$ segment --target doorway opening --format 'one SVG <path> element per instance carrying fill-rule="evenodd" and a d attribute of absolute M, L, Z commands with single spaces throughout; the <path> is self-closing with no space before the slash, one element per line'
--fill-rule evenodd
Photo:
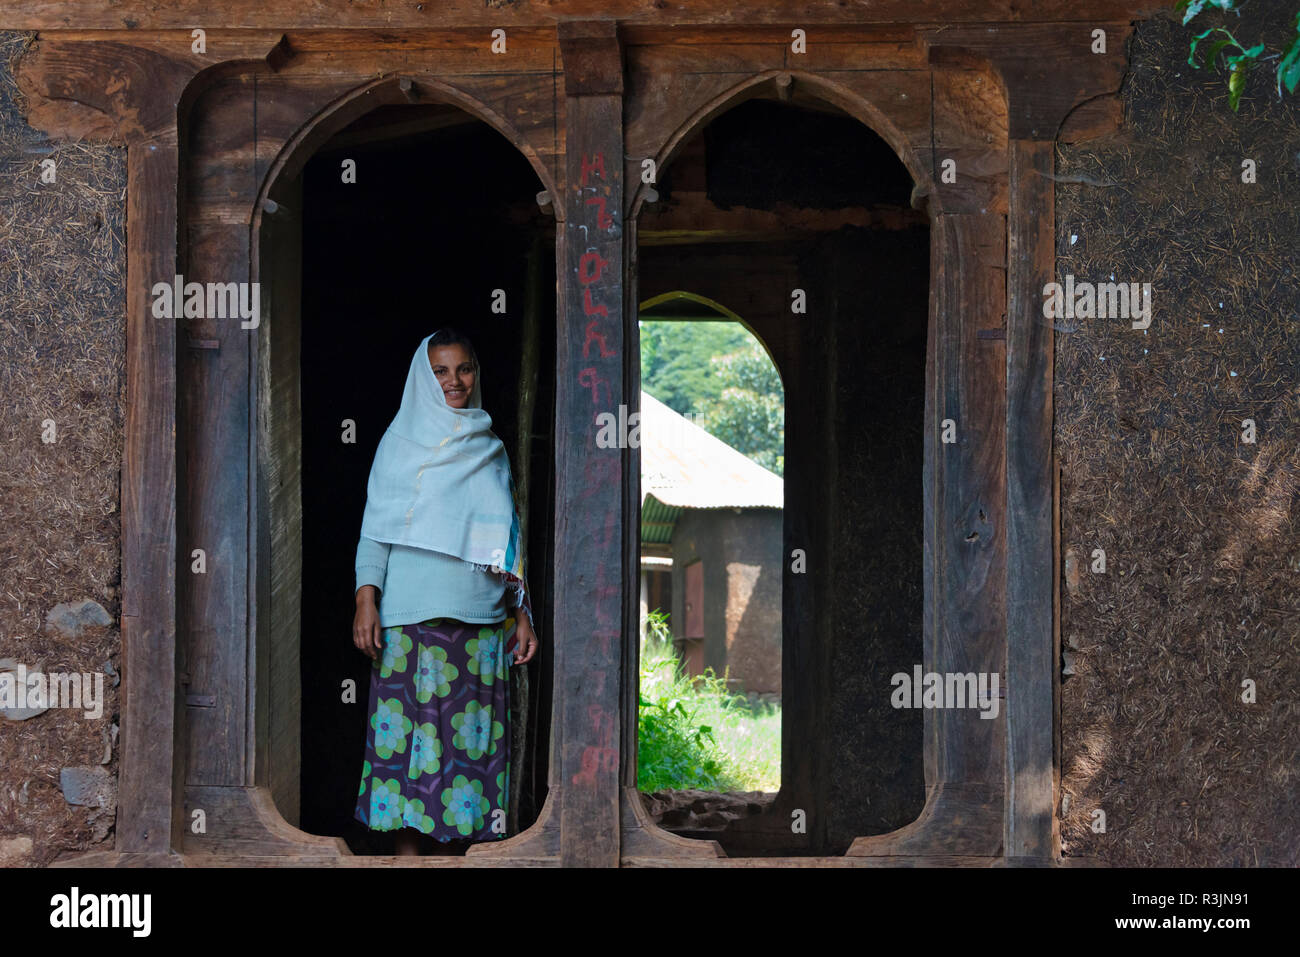
<path fill-rule="evenodd" d="M 924 805 L 923 714 L 890 706 L 891 676 L 922 661 L 924 509 L 922 479 L 930 268 L 929 216 L 911 205 L 913 180 L 890 146 L 858 119 L 802 90 L 787 101 L 761 88 L 696 131 L 659 170 L 656 201 L 644 203 L 637 220 L 637 299 L 650 304 L 685 289 L 743 319 L 771 356 L 784 386 L 783 507 L 775 579 L 780 588 L 781 710 L 780 791 L 775 795 L 686 795 L 674 805 L 642 798 L 659 825 L 684 837 L 716 840 L 730 856 L 843 855 L 855 837 L 890 832 L 915 819 Z M 673 608 L 684 607 L 674 572 Z"/>
<path fill-rule="evenodd" d="M 678 291 L 641 304 L 638 316 L 641 345 L 641 604 L 638 785 L 659 813 L 660 823 L 722 821 L 730 804 L 767 802 L 780 788 L 782 462 L 784 449 L 784 398 L 780 374 L 760 341 L 721 305 Z M 717 798 L 681 793 L 718 792 Z"/>
<path fill-rule="evenodd" d="M 374 108 L 323 143 L 292 180 L 276 186 L 276 213 L 263 219 L 262 254 L 270 267 L 270 331 L 261 375 L 270 403 L 263 411 L 271 564 L 271 787 L 282 816 L 308 833 L 342 837 L 356 853 L 393 853 L 393 832 L 372 832 L 353 817 L 366 739 L 370 660 L 351 644 L 356 552 L 369 472 L 377 445 L 399 406 L 411 355 L 424 336 L 445 325 L 456 326 L 471 338 L 479 359 L 483 405 L 509 455 L 527 553 L 528 584 L 541 646 L 537 664 L 511 669 L 511 754 L 508 835 L 530 827 L 545 800 L 552 689 L 551 564 L 554 517 L 555 220 L 537 206 L 540 178 L 512 143 L 492 127 L 456 106 L 398 104 Z M 278 650 L 288 662 L 289 641 L 299 644 L 300 726 L 287 714 L 299 703 L 277 693 L 277 683 L 289 688 L 288 666 L 275 667 Z M 296 747 L 301 751 L 300 775 L 275 766 Z"/>

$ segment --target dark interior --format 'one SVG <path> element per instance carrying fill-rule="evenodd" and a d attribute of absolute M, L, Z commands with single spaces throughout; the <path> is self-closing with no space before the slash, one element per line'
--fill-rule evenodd
<path fill-rule="evenodd" d="M 302 173 L 302 291 L 301 382 L 303 463 L 302 706 L 301 827 L 311 833 L 343 836 L 357 853 L 391 853 L 392 835 L 371 832 L 352 818 L 365 740 L 369 662 L 351 643 L 355 555 L 372 455 L 398 406 L 412 355 L 421 340 L 443 324 L 455 325 L 471 337 L 480 361 L 483 404 L 510 456 L 516 486 L 526 498 L 529 584 L 543 650 L 529 669 L 529 694 L 521 701 L 519 681 L 512 681 L 512 719 L 526 712 L 526 742 L 511 765 L 522 784 L 511 832 L 530 826 L 545 799 L 554 635 L 550 634 L 554 480 L 555 220 L 538 209 L 535 196 L 542 187 L 536 172 L 510 142 L 483 122 L 446 107 L 381 107 L 341 132 L 312 158 Z M 520 383 L 530 383 L 535 398 L 531 423 L 520 423 Z M 357 683 L 357 704 L 341 703 L 340 686 L 349 677 Z M 506 291 L 506 314 L 491 312 L 494 289 Z M 343 160 L 356 161 L 356 183 L 342 182 Z M 526 429 L 530 459 L 527 470 L 520 465 L 521 434 Z M 345 419 L 355 421 L 355 444 L 341 441 Z"/>

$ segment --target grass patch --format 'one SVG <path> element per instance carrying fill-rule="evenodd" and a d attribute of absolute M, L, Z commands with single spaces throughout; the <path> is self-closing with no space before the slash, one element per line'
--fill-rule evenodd
<path fill-rule="evenodd" d="M 745 697 L 727 692 L 725 675 L 718 678 L 711 669 L 695 681 L 686 675 L 672 645 L 665 612 L 650 613 L 646 639 L 641 644 L 638 762 L 638 788 L 644 792 L 689 788 L 712 791 L 777 791 L 780 781 L 780 730 L 781 714 L 779 705 L 749 703 Z"/>

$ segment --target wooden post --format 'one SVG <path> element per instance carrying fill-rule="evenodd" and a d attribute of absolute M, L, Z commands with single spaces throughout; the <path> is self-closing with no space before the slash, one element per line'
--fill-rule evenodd
<path fill-rule="evenodd" d="M 166 854 L 181 846 L 182 821 L 177 813 L 183 768 L 175 759 L 183 750 L 177 714 L 176 621 L 176 448 L 175 444 L 176 320 L 152 317 L 150 287 L 175 274 L 176 256 L 178 154 L 175 127 L 156 139 L 131 144 L 128 150 L 127 222 L 127 397 L 122 486 L 123 607 L 121 625 L 123 646 L 122 743 L 116 849 L 121 854 Z"/>
<path fill-rule="evenodd" d="M 546 246 L 541 235 L 536 234 L 528 252 L 524 310 L 521 335 L 521 361 L 517 410 L 517 435 L 514 471 L 521 540 L 526 548 L 529 541 L 529 507 L 531 496 L 531 451 L 537 393 L 536 383 L 541 371 L 538 365 L 538 328 L 539 324 L 541 265 Z M 507 826 L 509 833 L 517 835 L 520 804 L 528 755 L 530 687 L 527 668 L 519 667 L 513 673 L 513 708 L 517 719 L 511 723 L 511 749 L 512 761 Z"/>
<path fill-rule="evenodd" d="M 610 413 L 622 424 L 626 405 L 623 376 L 623 212 L 622 55 L 614 21 L 565 22 L 558 25 L 565 77 L 566 113 L 564 201 L 568 207 L 558 258 L 562 267 L 557 345 L 557 520 L 555 612 L 561 733 L 561 865 L 617 867 L 619 860 L 620 695 L 623 562 L 621 538 L 625 448 L 597 448 L 597 414 Z"/>
<path fill-rule="evenodd" d="M 1053 327 L 1042 311 L 1042 291 L 1054 273 L 1054 232 L 1053 145 L 1051 141 L 1014 139 L 1010 143 L 1010 182 L 1008 227 L 1007 402 L 1007 531 L 1008 544 L 1006 717 L 1007 731 L 1005 850 L 1008 859 L 1050 860 L 1058 849 L 1052 844 L 1054 799 L 1053 768 L 1054 669 L 1053 592 L 1052 364 L 1054 353 Z"/>
<path fill-rule="evenodd" d="M 1007 219 L 1006 438 L 1006 677 L 1003 854 L 1009 864 L 1043 865 L 1058 857 L 1054 739 L 1057 658 L 1053 595 L 1057 566 L 1054 556 L 1055 465 L 1053 455 L 1053 326 L 1042 314 L 1043 290 L 1055 273 L 1053 150 L 1058 131 L 1076 106 L 1118 89 L 1124 73 L 1123 55 L 1096 56 L 1092 48 L 1097 23 L 1036 23 L 936 31 L 930 42 L 931 61 L 991 65 L 999 74 L 1007 105 L 1009 178 Z M 1121 52 L 1132 25 L 1118 22 L 1103 24 L 1111 49 Z"/>

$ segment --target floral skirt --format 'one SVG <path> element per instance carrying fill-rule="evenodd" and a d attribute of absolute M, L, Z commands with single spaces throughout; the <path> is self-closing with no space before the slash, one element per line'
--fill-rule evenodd
<path fill-rule="evenodd" d="M 454 839 L 485 841 L 505 838 L 510 761 L 508 673 L 515 651 L 505 652 L 516 628 L 513 617 L 489 626 L 442 618 L 383 629 L 383 653 L 372 663 L 367 741 L 355 817 L 373 830 L 388 831 L 409 826 L 444 843 Z"/>

